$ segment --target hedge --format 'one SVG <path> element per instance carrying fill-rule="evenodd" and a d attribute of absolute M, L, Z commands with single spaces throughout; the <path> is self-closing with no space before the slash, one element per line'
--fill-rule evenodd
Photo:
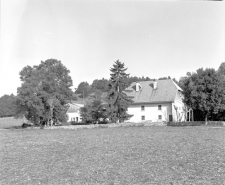
<path fill-rule="evenodd" d="M 167 126 L 206 126 L 206 125 L 205 121 L 195 121 L 193 122 L 169 122 L 168 121 Z M 207 124 L 207 126 L 225 126 L 225 121 L 208 121 Z"/>

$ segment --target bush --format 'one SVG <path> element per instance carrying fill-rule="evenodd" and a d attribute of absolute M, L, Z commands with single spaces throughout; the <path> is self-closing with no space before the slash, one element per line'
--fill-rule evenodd
<path fill-rule="evenodd" d="M 70 125 L 90 125 L 90 123 L 78 122 L 72 121 L 71 120 Z"/>
<path fill-rule="evenodd" d="M 33 126 L 32 124 L 27 123 L 23 123 L 22 126 L 22 128 L 25 128 Z"/>
<path fill-rule="evenodd" d="M 206 126 L 206 125 L 205 121 L 195 121 L 193 122 L 169 122 L 168 121 L 167 126 Z M 208 121 L 207 124 L 207 126 L 225 126 L 225 122 L 223 121 Z"/>
<path fill-rule="evenodd" d="M 207 124 L 207 126 L 225 126 L 225 121 L 208 121 Z"/>

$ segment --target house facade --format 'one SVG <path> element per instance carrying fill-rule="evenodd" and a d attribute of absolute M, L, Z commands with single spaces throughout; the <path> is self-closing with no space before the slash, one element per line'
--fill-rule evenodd
<path fill-rule="evenodd" d="M 149 81 L 135 82 L 133 83 L 124 91 L 128 96 L 132 98 L 133 102 L 128 108 L 128 114 L 134 115 L 126 122 L 141 122 L 145 121 L 154 122 L 158 122 L 167 121 L 165 122 L 174 121 L 185 121 L 185 106 L 182 100 L 183 99 L 182 90 L 171 78 L 166 80 Z"/>
<path fill-rule="evenodd" d="M 81 119 L 80 112 L 80 108 L 84 106 L 83 104 L 71 103 L 67 104 L 69 105 L 69 107 L 66 113 L 68 116 L 68 122 L 75 121 L 75 122 L 79 122 L 83 121 Z"/>

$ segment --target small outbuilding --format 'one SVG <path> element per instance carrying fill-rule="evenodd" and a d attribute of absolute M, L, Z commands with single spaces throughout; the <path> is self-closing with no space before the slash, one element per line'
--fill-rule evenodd
<path fill-rule="evenodd" d="M 69 107 L 67 111 L 68 119 L 69 122 L 73 121 L 76 122 L 81 122 L 80 109 L 80 108 L 84 106 L 83 104 L 72 103 L 68 103 Z"/>

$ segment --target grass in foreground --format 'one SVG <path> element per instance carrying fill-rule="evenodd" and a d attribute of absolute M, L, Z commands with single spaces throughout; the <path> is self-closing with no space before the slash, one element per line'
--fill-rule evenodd
<path fill-rule="evenodd" d="M 203 127 L 127 127 L 123 128 L 103 128 L 72 130 L 65 130 L 61 129 L 57 130 L 18 130 L 0 130 L 0 157 L 1 161 L 0 174 L 0 184 L 218 184 L 225 184 L 225 129 L 221 128 Z"/>
<path fill-rule="evenodd" d="M 12 117 L 7 117 L 5 118 L 0 118 L 0 129 L 11 128 L 16 128 L 21 127 L 21 126 L 23 123 L 23 119 L 16 119 Z"/>

